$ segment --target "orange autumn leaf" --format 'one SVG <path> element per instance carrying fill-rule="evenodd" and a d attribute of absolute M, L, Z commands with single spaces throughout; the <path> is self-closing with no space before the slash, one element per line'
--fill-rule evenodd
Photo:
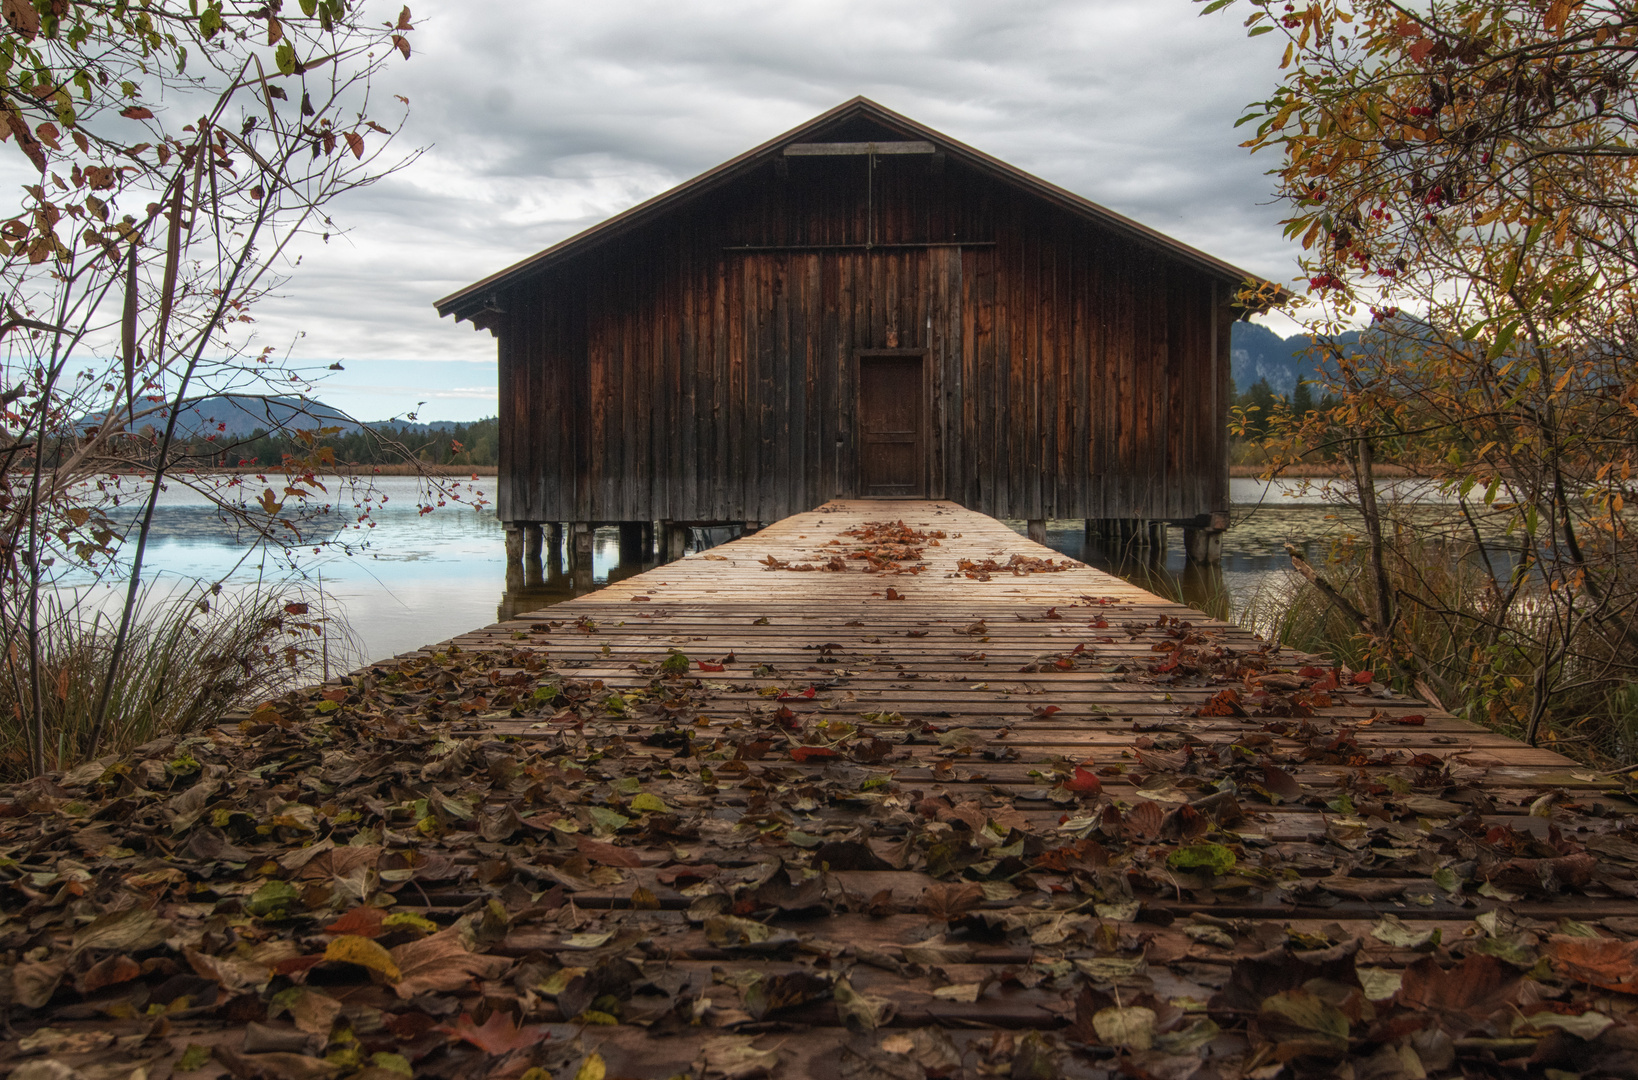
<path fill-rule="evenodd" d="M 1627 994 L 1638 994 L 1638 943 L 1606 938 L 1595 938 L 1555 935 L 1548 940 L 1548 950 L 1553 957 L 1555 970 L 1564 978 Z"/>

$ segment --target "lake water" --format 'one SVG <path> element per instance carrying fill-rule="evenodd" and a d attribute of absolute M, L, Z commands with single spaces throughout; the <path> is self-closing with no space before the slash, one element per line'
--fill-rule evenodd
<path fill-rule="evenodd" d="M 557 603 L 574 595 L 562 573 L 547 572 L 545 580 L 508 589 L 501 526 L 493 513 L 494 477 L 463 481 L 443 506 L 425 514 L 415 478 L 376 477 L 367 501 L 369 520 L 360 522 L 351 506 L 365 496 L 332 486 L 335 510 L 317 520 L 296 555 L 294 572 L 281 555 L 260 561 L 203 495 L 175 483 L 163 494 L 155 518 L 145 577 L 159 586 L 180 588 L 200 578 L 242 589 L 300 574 L 305 597 L 329 614 L 344 614 L 354 636 L 354 662 L 402 653 L 517 613 Z M 1234 525 L 1225 536 L 1222 568 L 1186 567 L 1180 530 L 1172 529 L 1166 552 L 1121 552 L 1086 540 L 1082 521 L 1049 522 L 1048 543 L 1061 553 L 1118 574 L 1149 589 L 1232 618 L 1260 586 L 1289 572 L 1285 542 L 1313 549 L 1341 530 L 1319 493 L 1292 482 L 1271 488 L 1256 480 L 1233 480 Z M 598 586 L 648 567 L 620 566 L 617 529 L 603 529 L 596 534 L 593 583 Z M 108 609 L 116 606 L 123 593 L 111 585 L 85 589 L 86 600 Z M 692 551 L 731 535 L 723 530 L 711 536 L 696 534 Z M 315 537 L 344 541 L 349 551 L 323 545 L 314 553 Z M 246 493 L 253 498 L 263 487 L 257 482 Z M 1022 533 L 1024 522 L 1011 522 Z"/>

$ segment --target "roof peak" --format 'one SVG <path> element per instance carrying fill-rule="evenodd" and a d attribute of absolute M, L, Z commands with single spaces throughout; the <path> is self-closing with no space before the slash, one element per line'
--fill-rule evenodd
<path fill-rule="evenodd" d="M 666 211 L 746 173 L 780 153 L 785 145 L 797 142 L 854 113 L 869 113 L 872 118 L 934 144 L 937 149 L 1085 218 L 1217 277 L 1239 281 L 1253 278 L 1243 270 L 939 132 L 864 95 L 857 95 L 725 162 L 442 299 L 434 304 L 441 317 L 453 314 L 459 321 L 484 308 L 494 293 L 648 221 Z"/>

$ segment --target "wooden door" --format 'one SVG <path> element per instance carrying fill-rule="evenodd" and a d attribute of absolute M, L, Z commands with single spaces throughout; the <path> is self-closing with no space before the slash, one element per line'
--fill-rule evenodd
<path fill-rule="evenodd" d="M 920 353 L 911 355 L 861 355 L 859 359 L 859 441 L 860 495 L 867 497 L 924 497 L 928 440 L 923 369 L 925 357 Z"/>

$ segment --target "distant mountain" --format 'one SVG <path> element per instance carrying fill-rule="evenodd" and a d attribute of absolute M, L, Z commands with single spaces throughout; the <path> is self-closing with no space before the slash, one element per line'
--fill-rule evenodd
<path fill-rule="evenodd" d="M 1266 380 L 1274 393 L 1288 396 L 1294 393 L 1298 380 L 1318 380 L 1319 357 L 1309 351 L 1313 338 L 1305 333 L 1283 338 L 1262 324 L 1236 321 L 1231 330 L 1231 374 L 1237 392 L 1244 393 L 1260 380 Z M 1347 332 L 1334 339 L 1340 344 L 1351 345 L 1358 341 L 1358 332 Z"/>
<path fill-rule="evenodd" d="M 184 438 L 212 435 L 247 436 L 259 429 L 265 431 L 323 428 L 340 428 L 343 434 L 359 431 L 361 424 L 336 409 L 321 402 L 292 395 L 262 396 L 258 395 L 220 394 L 191 399 L 186 402 L 178 423 L 178 434 Z M 444 420 L 432 421 L 381 420 L 368 422 L 371 428 L 388 427 L 420 433 L 451 430 L 465 422 Z M 86 416 L 80 422 L 82 427 L 98 421 Z M 155 425 L 156 415 L 146 421 Z"/>
<path fill-rule="evenodd" d="M 186 401 L 179 422 L 179 430 L 188 435 L 218 433 L 237 436 L 248 435 L 257 430 L 285 430 L 339 427 L 344 431 L 355 431 L 359 424 L 341 412 L 321 402 L 290 395 L 264 396 L 221 394 Z"/>

